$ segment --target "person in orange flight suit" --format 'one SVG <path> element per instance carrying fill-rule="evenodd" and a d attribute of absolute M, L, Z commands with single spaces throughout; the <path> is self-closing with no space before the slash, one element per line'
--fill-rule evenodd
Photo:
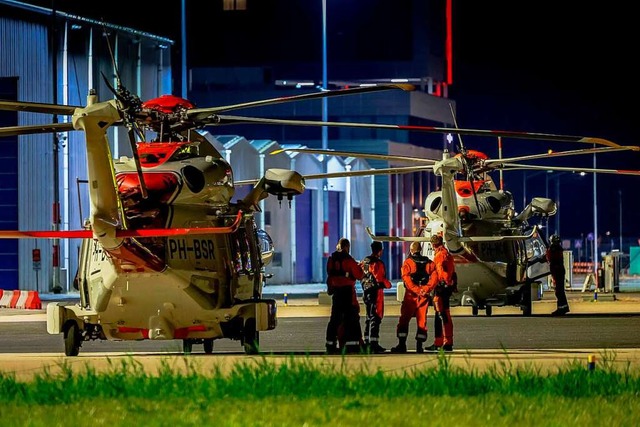
<path fill-rule="evenodd" d="M 425 349 L 428 351 L 439 351 L 441 347 L 445 351 L 453 351 L 453 321 L 450 314 L 450 298 L 452 293 L 456 291 L 457 281 L 455 270 L 455 266 L 453 258 L 443 243 L 443 239 L 441 235 L 433 235 L 430 240 L 432 246 L 435 252 L 433 262 L 435 266 L 435 272 L 431 277 L 429 286 L 433 291 L 433 303 L 435 312 L 434 331 L 434 343 Z"/>
<path fill-rule="evenodd" d="M 417 325 L 416 338 L 416 352 L 423 353 L 423 345 L 427 338 L 427 314 L 430 298 L 429 294 L 431 290 L 429 287 L 430 277 L 435 272 L 435 265 L 429 258 L 421 255 L 422 245 L 418 242 L 413 242 L 410 247 L 410 255 L 404 262 L 401 269 L 402 277 L 406 289 L 401 306 L 401 314 L 396 329 L 396 334 L 398 338 L 398 344 L 390 350 L 393 353 L 407 353 L 406 341 L 408 336 L 409 324 L 410 319 L 415 316 Z"/>
<path fill-rule="evenodd" d="M 391 289 L 391 282 L 387 279 L 385 267 L 384 263 L 381 259 L 383 251 L 383 247 L 382 243 L 378 241 L 371 242 L 371 254 L 364 258 L 360 263 L 365 275 L 361 281 L 363 292 L 363 301 L 366 308 L 366 312 L 364 336 L 364 343 L 367 347 L 369 352 L 374 353 L 383 353 L 387 350 L 379 344 L 379 339 L 380 327 L 384 314 L 384 289 Z"/>
<path fill-rule="evenodd" d="M 349 239 L 341 238 L 336 246 L 336 250 L 331 255 L 327 263 L 327 276 L 328 294 L 332 296 L 332 303 L 330 319 L 326 331 L 326 351 L 330 354 L 335 354 L 343 351 L 347 353 L 357 353 L 362 352 L 362 332 L 359 317 L 359 304 L 355 289 L 356 280 L 362 280 L 364 272 L 356 260 L 349 254 L 350 246 Z M 344 330 L 344 348 L 339 349 L 338 344 L 339 329 L 342 323 Z"/>

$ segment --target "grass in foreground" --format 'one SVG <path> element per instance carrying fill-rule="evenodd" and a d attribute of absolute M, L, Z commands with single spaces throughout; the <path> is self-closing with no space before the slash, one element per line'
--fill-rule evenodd
<path fill-rule="evenodd" d="M 12 375 L 0 373 L 0 425 L 138 425 L 303 426 L 340 425 L 397 426 L 474 426 L 531 425 L 542 426 L 595 425 L 638 426 L 640 422 L 640 373 L 632 371 L 629 366 L 621 370 L 603 364 L 598 370 L 588 371 L 582 365 L 572 364 L 546 375 L 533 369 L 502 366 L 482 373 L 450 366 L 446 355 L 441 355 L 437 369 L 413 371 L 407 374 L 387 374 L 380 371 L 347 372 L 346 368 L 320 367 L 311 364 L 308 359 L 292 358 L 286 363 L 275 364 L 264 358 L 257 362 L 240 362 L 228 374 L 216 369 L 208 375 L 194 374 L 176 374 L 167 364 L 156 374 L 148 374 L 133 360 L 114 366 L 110 372 L 98 374 L 90 369 L 75 375 L 65 365 L 61 374 L 54 375 L 46 371 L 27 382 L 17 381 Z"/>

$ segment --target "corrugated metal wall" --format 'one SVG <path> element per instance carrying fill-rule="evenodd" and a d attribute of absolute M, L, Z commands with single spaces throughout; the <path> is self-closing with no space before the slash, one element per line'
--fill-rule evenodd
<path fill-rule="evenodd" d="M 58 72 L 58 104 L 66 100 L 70 105 L 85 105 L 89 87 L 96 87 L 100 100 L 111 99 L 112 95 L 103 80 L 102 73 L 113 82 L 113 68 L 102 28 L 97 28 L 86 21 L 72 27 L 63 19 L 58 18 L 59 31 Z M 48 103 L 53 102 L 53 68 L 49 59 L 48 26 L 31 22 L 26 12 L 24 21 L 0 17 L 0 77 L 18 77 L 18 100 Z M 54 177 L 53 170 L 54 136 L 50 134 L 24 135 L 19 137 L 19 230 L 52 230 L 52 207 L 54 195 Z M 123 84 L 134 93 L 141 89 L 140 97 L 144 100 L 171 92 L 170 47 L 165 42 L 161 48 L 158 40 L 123 31 L 109 30 L 109 39 L 113 44 L 117 37 L 119 45 L 117 59 Z M 83 133 L 74 131 L 61 136 L 59 147 L 60 210 L 62 215 L 60 229 L 79 229 L 89 213 L 89 203 L 83 183 L 78 194 L 77 180 L 86 178 L 86 151 Z M 19 242 L 19 288 L 23 290 L 37 290 L 44 293 L 49 292 L 52 282 L 52 241 L 45 239 L 26 239 Z M 73 291 L 71 283 L 77 267 L 77 253 L 80 240 L 60 240 L 61 285 L 64 291 Z M 18 125 L 52 123 L 52 115 L 20 112 L 18 116 Z M 125 131 L 120 130 L 118 150 L 121 155 L 131 155 Z M 37 247 L 41 249 L 41 271 L 33 271 L 32 250 Z M 89 69 L 91 63 L 93 71 L 93 81 L 89 84 Z M 89 52 L 91 31 L 93 34 L 93 52 Z M 65 45 L 65 25 L 67 30 L 67 44 Z M 61 122 L 68 118 L 60 117 Z"/>

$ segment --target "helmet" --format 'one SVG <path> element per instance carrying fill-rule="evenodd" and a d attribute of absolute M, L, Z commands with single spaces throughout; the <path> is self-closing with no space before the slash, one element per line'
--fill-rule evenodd
<path fill-rule="evenodd" d="M 431 235 L 430 241 L 433 246 L 439 246 L 443 244 L 443 239 L 441 235 L 433 235 L 432 237 Z"/>
<path fill-rule="evenodd" d="M 554 244 L 560 243 L 560 239 L 559 235 L 555 234 L 554 234 L 550 236 L 550 241 L 553 245 Z"/>

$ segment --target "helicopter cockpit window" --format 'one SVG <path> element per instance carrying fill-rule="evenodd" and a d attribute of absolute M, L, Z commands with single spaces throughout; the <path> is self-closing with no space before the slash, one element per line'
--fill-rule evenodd
<path fill-rule="evenodd" d="M 198 157 L 199 151 L 197 145 L 192 144 L 188 144 L 183 146 L 176 150 L 170 159 L 172 161 L 178 161 Z"/>
<path fill-rule="evenodd" d="M 545 255 L 546 250 L 544 245 L 540 237 L 533 237 L 525 241 L 527 258 L 531 259 L 540 257 Z"/>

